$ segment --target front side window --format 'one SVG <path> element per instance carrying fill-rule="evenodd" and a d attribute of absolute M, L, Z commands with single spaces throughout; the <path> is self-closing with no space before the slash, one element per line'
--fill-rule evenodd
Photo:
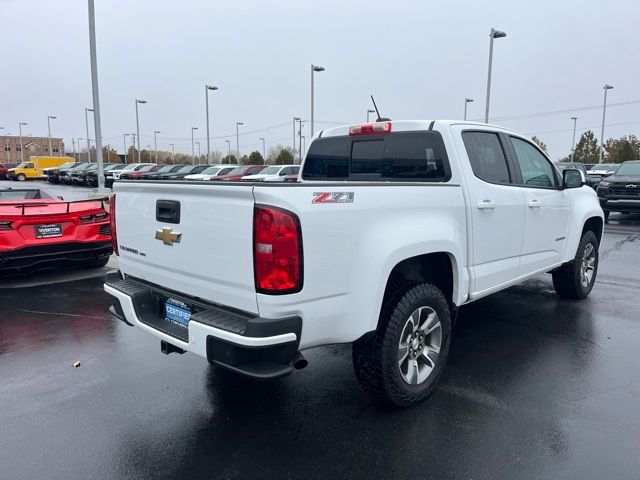
<path fill-rule="evenodd" d="M 528 142 L 518 138 L 509 137 L 515 151 L 517 162 L 521 172 L 523 185 L 533 187 L 554 188 L 556 185 L 556 178 L 552 164 L 546 158 L 538 149 Z"/>
<path fill-rule="evenodd" d="M 506 184 L 510 184 L 510 178 L 505 154 L 497 134 L 489 132 L 476 132 L 471 131 L 461 133 L 473 172 L 479 178 L 489 183 Z"/>

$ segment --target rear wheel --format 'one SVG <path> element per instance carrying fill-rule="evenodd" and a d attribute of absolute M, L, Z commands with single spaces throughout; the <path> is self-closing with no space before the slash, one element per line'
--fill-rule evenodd
<path fill-rule="evenodd" d="M 426 398 L 435 387 L 441 375 L 448 356 L 451 333 L 451 317 L 448 304 L 442 292 L 434 285 L 425 283 L 417 285 L 385 302 L 383 306 L 378 328 L 372 340 L 353 343 L 353 362 L 356 376 L 362 386 L 382 400 L 401 407 L 408 407 Z"/>
<path fill-rule="evenodd" d="M 598 251 L 599 245 L 596 235 L 591 231 L 586 231 L 583 235 L 580 242 L 574 259 L 553 272 L 553 282 L 554 288 L 557 294 L 563 297 L 573 299 L 583 299 L 587 297 L 592 289 L 596 279 L 598 267 Z"/>

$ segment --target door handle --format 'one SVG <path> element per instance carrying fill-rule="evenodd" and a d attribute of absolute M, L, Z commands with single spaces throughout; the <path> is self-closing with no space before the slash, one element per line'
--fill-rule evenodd
<path fill-rule="evenodd" d="M 534 200 L 529 201 L 528 205 L 530 209 L 531 208 L 539 208 L 542 206 L 541 202 L 536 199 L 532 199 Z"/>
<path fill-rule="evenodd" d="M 490 200 L 483 200 L 478 202 L 477 207 L 478 208 L 482 210 L 490 210 L 494 208 L 495 206 L 494 202 Z"/>

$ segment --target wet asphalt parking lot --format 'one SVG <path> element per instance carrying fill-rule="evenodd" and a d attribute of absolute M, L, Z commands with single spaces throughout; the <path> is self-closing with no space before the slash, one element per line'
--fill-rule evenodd
<path fill-rule="evenodd" d="M 427 401 L 404 411 L 383 406 L 360 389 L 351 368 L 351 349 L 348 345 L 316 348 L 305 352 L 310 366 L 274 383 L 257 383 L 224 374 L 193 354 L 162 356 L 158 340 L 117 320 L 108 313 L 109 300 L 102 290 L 102 277 L 107 269 L 51 273 L 1 281 L 0 288 L 0 479 L 235 478 L 599 478 L 636 479 L 640 474 L 640 215 L 623 216 L 612 214 L 601 248 L 598 280 L 590 297 L 581 303 L 556 297 L 547 274 L 462 308 L 454 332 L 449 362 L 440 385 Z"/>

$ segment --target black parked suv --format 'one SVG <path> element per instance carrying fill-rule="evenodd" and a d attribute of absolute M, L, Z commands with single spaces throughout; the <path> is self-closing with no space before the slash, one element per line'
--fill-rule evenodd
<path fill-rule="evenodd" d="M 103 168 L 104 170 L 105 186 L 109 186 L 109 179 L 111 184 L 113 183 L 113 172 L 123 169 L 127 165 L 123 164 L 104 164 Z M 86 171 L 85 181 L 87 186 L 92 187 L 98 187 L 98 174 L 97 170 Z"/>
<path fill-rule="evenodd" d="M 615 173 L 602 179 L 597 189 L 597 193 L 606 219 L 611 211 L 615 211 L 623 213 L 640 213 L 640 160 L 635 160 L 622 163 Z"/>
<path fill-rule="evenodd" d="M 64 169 L 71 168 L 77 164 L 74 162 L 69 162 L 57 167 L 51 167 L 43 169 L 43 175 L 47 177 L 47 182 L 55 184 L 59 183 L 59 171 Z"/>
<path fill-rule="evenodd" d="M 48 181 L 52 183 L 56 183 L 71 184 L 71 174 L 74 170 L 79 168 L 83 168 L 89 164 L 85 162 L 81 163 L 76 163 L 67 167 L 61 168 L 58 170 L 53 171 L 51 177 L 48 176 Z"/>

